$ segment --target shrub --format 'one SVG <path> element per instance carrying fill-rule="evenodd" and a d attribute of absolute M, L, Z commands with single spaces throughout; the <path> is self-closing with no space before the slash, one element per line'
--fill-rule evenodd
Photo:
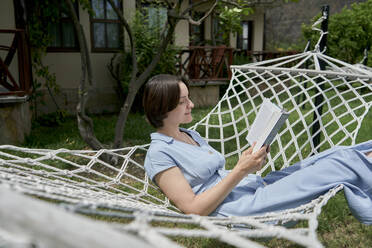
<path fill-rule="evenodd" d="M 358 4 L 356 3 L 352 4 L 350 9 L 344 7 L 341 12 L 330 16 L 329 19 L 327 43 L 327 49 L 326 51 L 327 55 L 334 57 L 352 64 L 360 62 L 363 58 L 365 48 L 370 49 L 372 41 L 372 0 L 366 0 L 368 1 Z M 302 31 L 305 39 L 311 41 L 311 44 L 316 44 L 319 38 L 319 33 L 311 30 L 311 25 L 306 25 L 302 24 Z M 368 62 L 368 66 L 372 66 L 372 55 L 370 51 Z M 319 14 L 312 19 L 313 23 L 321 16 Z"/>

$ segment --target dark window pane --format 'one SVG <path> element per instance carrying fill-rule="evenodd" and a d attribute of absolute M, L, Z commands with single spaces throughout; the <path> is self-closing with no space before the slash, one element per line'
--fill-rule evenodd
<path fill-rule="evenodd" d="M 67 18 L 71 17 L 69 15 L 69 10 L 68 5 L 64 2 L 61 1 L 59 6 L 60 10 L 60 17 L 63 18 Z M 76 3 L 74 4 L 75 6 L 73 7 L 76 7 Z"/>
<path fill-rule="evenodd" d="M 252 48 L 253 22 L 251 21 L 243 21 L 242 24 L 242 33 L 238 34 L 237 44 L 237 48 L 247 50 L 251 50 Z"/>
<path fill-rule="evenodd" d="M 215 40 L 217 44 L 222 44 L 223 42 L 223 33 L 220 23 L 219 25 L 219 21 L 218 18 L 214 18 L 213 20 L 214 30 Z"/>
<path fill-rule="evenodd" d="M 62 24 L 63 40 L 63 46 L 66 47 L 74 47 L 76 46 L 75 42 L 75 38 L 74 27 L 72 23 L 64 23 Z"/>
<path fill-rule="evenodd" d="M 107 47 L 110 48 L 119 48 L 120 46 L 120 35 L 119 28 L 120 28 L 119 24 L 110 24 L 108 23 L 106 27 L 107 27 L 107 43 L 108 41 Z"/>
<path fill-rule="evenodd" d="M 50 33 L 52 38 L 51 42 L 50 47 L 60 47 L 61 45 L 61 36 L 59 30 L 59 24 L 54 23 L 51 27 Z"/>
<path fill-rule="evenodd" d="M 92 0 L 92 7 L 95 14 L 94 18 L 99 19 L 105 19 L 104 8 L 104 0 Z"/>
<path fill-rule="evenodd" d="M 242 49 L 247 50 L 248 48 L 248 40 L 246 39 L 243 40 L 243 45 Z"/>
<path fill-rule="evenodd" d="M 121 27 L 119 19 L 110 3 L 106 0 L 92 0 L 92 7 L 96 14 L 96 16 L 92 16 L 91 22 L 93 33 L 92 48 L 98 48 L 101 53 L 104 49 L 108 49 L 108 51 L 113 51 L 110 49 L 116 49 L 120 48 L 123 43 L 120 31 Z M 114 4 L 119 8 L 121 8 L 121 0 L 113 0 Z"/>
<path fill-rule="evenodd" d="M 158 11 L 158 24 L 161 29 L 163 29 L 166 23 L 167 19 L 167 9 L 163 8 L 159 8 Z"/>
<path fill-rule="evenodd" d="M 161 30 L 164 26 L 166 22 L 167 18 L 167 9 L 158 7 L 148 7 L 148 11 L 149 25 L 151 28 L 155 28 L 159 30 Z"/>
<path fill-rule="evenodd" d="M 116 20 L 118 19 L 118 17 L 115 12 L 110 3 L 107 1 L 106 11 L 107 19 Z M 114 2 L 117 7 L 119 7 L 119 1 L 117 0 L 112 1 Z"/>
<path fill-rule="evenodd" d="M 247 39 L 248 37 L 248 23 L 244 22 L 246 23 L 243 23 L 243 33 L 242 36 L 243 34 L 243 39 Z"/>
<path fill-rule="evenodd" d="M 203 45 L 204 41 L 204 23 L 200 24 L 202 25 L 189 25 L 190 29 L 189 30 L 190 41 L 190 45 Z M 200 20 L 204 15 L 204 13 L 198 12 L 192 12 L 192 18 L 195 20 Z"/>
<path fill-rule="evenodd" d="M 93 27 L 94 31 L 94 47 L 99 48 L 104 48 L 105 46 L 105 27 L 104 23 L 94 23 Z"/>
<path fill-rule="evenodd" d="M 54 16 L 59 20 L 56 20 L 57 23 L 51 25 L 49 32 L 52 40 L 48 48 L 49 51 L 64 51 L 64 49 L 70 51 L 74 51 L 74 50 L 78 51 L 78 47 L 76 35 L 74 31 L 73 20 L 70 18 L 69 11 L 65 2 L 61 1 L 56 3 L 58 12 L 54 13 L 58 16 Z M 78 17 L 78 11 L 79 9 L 77 1 L 74 1 L 74 8 Z"/>
<path fill-rule="evenodd" d="M 149 26 L 152 27 L 158 27 L 156 26 L 157 22 L 157 12 L 156 8 L 152 7 L 149 7 L 148 10 Z"/>

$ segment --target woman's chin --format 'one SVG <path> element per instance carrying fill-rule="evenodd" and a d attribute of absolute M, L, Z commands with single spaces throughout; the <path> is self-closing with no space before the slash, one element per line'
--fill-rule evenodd
<path fill-rule="evenodd" d="M 191 123 L 193 119 L 192 116 L 188 116 L 188 119 L 187 117 L 183 123 L 186 124 Z"/>

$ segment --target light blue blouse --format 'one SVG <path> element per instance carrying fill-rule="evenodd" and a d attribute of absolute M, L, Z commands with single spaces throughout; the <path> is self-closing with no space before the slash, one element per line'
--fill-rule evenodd
<path fill-rule="evenodd" d="M 225 163 L 225 159 L 223 155 L 210 146 L 197 132 L 188 130 L 181 128 L 181 130 L 189 134 L 200 146 L 191 145 L 160 133 L 152 133 L 151 136 L 152 141 L 145 160 L 144 166 L 148 175 L 153 181 L 156 174 L 172 167 L 177 166 L 183 174 L 196 194 L 217 183 L 219 179 L 219 171 L 222 171 Z"/>
<path fill-rule="evenodd" d="M 245 216 L 292 208 L 308 202 L 337 185 L 344 184 L 345 195 L 352 213 L 363 223 L 372 224 L 372 158 L 365 157 L 365 152 L 372 151 L 372 140 L 354 146 L 344 147 L 335 147 L 304 160 L 280 171 L 271 172 L 263 178 L 257 175 L 250 174 L 239 183 L 211 215 L 218 216 Z M 189 134 L 200 146 L 191 145 L 174 139 L 168 136 L 158 133 L 151 134 L 152 141 L 145 160 L 145 168 L 148 175 L 153 181 L 156 174 L 172 167 L 177 166 L 182 172 L 195 194 L 199 194 L 220 182 L 229 172 L 224 169 L 225 160 L 222 154 L 211 147 L 196 131 L 180 129 Z"/>

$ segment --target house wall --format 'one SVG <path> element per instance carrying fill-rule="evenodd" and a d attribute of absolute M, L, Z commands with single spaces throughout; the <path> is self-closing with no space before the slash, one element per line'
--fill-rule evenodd
<path fill-rule="evenodd" d="M 256 9 L 254 13 L 248 16 L 243 20 L 253 21 L 253 40 L 252 49 L 258 51 L 263 50 L 264 38 L 264 13 L 263 9 Z M 204 25 L 205 30 L 204 33 L 206 41 L 211 39 L 211 18 L 210 16 L 206 18 Z M 236 48 L 237 43 L 237 39 L 236 34 L 231 34 L 230 37 L 230 46 L 234 48 Z"/>
<path fill-rule="evenodd" d="M 25 136 L 28 135 L 31 129 L 31 114 L 29 106 L 29 102 L 27 102 L 25 98 L 14 96 L 0 96 L 0 144 L 11 144 L 18 145 L 23 143 Z M 13 0 L 0 0 L 0 29 L 15 29 L 15 22 Z M 8 69 L 17 83 L 19 79 L 18 68 L 18 56 L 15 54 Z M 6 34 L 0 33 L 0 45 L 10 47 L 14 38 L 14 34 Z M 0 50 L 0 57 L 4 60 L 8 52 L 6 51 Z M 0 91 L 8 91 L 0 86 Z"/>
<path fill-rule="evenodd" d="M 50 113 L 58 109 L 54 101 L 56 101 L 59 108 L 66 110 L 71 114 L 76 112 L 76 108 L 78 101 L 78 89 L 80 84 L 81 70 L 81 58 L 79 52 L 48 52 L 43 61 L 44 64 L 49 66 L 51 72 L 55 73 L 58 85 L 60 86 L 60 93 L 50 95 L 48 90 L 44 88 L 40 90 L 43 93 L 42 100 L 46 104 L 39 104 L 38 109 L 38 113 Z M 91 44 L 90 40 L 91 35 L 89 14 L 80 7 L 79 12 L 80 22 L 86 35 L 88 48 L 92 67 L 93 81 L 91 86 L 86 83 L 89 95 L 89 99 L 87 103 L 87 112 L 92 113 L 105 113 L 118 111 L 120 107 L 118 97 L 116 93 L 116 82 L 112 77 L 107 67 L 114 53 L 103 53 L 91 52 Z M 133 17 L 135 12 L 135 0 L 124 1 L 123 10 L 124 15 L 129 18 Z M 125 47 L 129 49 L 130 45 L 127 35 L 125 33 L 124 38 Z"/>
<path fill-rule="evenodd" d="M 256 8 L 253 14 L 251 14 L 248 16 L 244 18 L 244 20 L 249 21 L 253 21 L 253 33 L 252 50 L 256 51 L 260 51 L 264 49 L 264 10 L 260 8 Z M 237 42 L 237 38 L 236 34 L 232 34 L 231 36 L 230 34 L 230 46 L 236 48 Z"/>
<path fill-rule="evenodd" d="M 56 73 L 57 83 L 61 88 L 60 93 L 53 96 L 59 107 L 66 110 L 70 113 L 75 113 L 76 106 L 78 102 L 78 89 L 80 82 L 81 68 L 80 53 L 56 53 L 48 52 L 43 62 L 50 67 L 50 71 Z M 119 100 L 116 91 L 116 82 L 112 77 L 107 67 L 114 53 L 94 53 L 90 52 L 90 56 L 92 64 L 93 80 L 93 84 L 89 89 L 89 99 L 87 105 L 87 111 L 90 113 L 115 112 L 119 111 L 120 107 Z M 182 47 L 187 47 L 189 40 L 189 26 L 187 20 L 181 20 L 176 27 L 175 40 L 176 45 Z M 39 113 L 47 113 L 54 112 L 57 107 L 47 89 L 40 89 L 43 94 L 42 100 L 46 104 L 39 104 L 38 109 Z M 79 11 L 80 21 L 86 35 L 89 51 L 91 51 L 90 32 L 89 14 L 80 7 Z M 129 20 L 134 17 L 135 11 L 135 0 L 124 1 L 123 11 L 125 16 Z M 124 43 L 127 50 L 130 50 L 130 42 L 125 31 Z M 189 2 L 184 0 L 183 8 L 187 8 Z"/>
<path fill-rule="evenodd" d="M 177 25 L 175 31 L 175 45 L 180 47 L 184 48 L 189 46 L 189 25 L 188 21 L 184 20 L 181 20 Z M 188 6 L 188 1 L 183 1 L 182 5 L 182 9 L 186 9 Z"/>
<path fill-rule="evenodd" d="M 60 88 L 59 93 L 49 93 L 48 89 L 44 88 L 37 89 L 42 94 L 37 108 L 38 114 L 49 113 L 54 112 L 58 107 L 67 111 L 73 115 L 76 111 L 76 106 L 78 102 L 78 88 L 80 83 L 81 71 L 81 62 L 80 53 L 76 52 L 48 52 L 42 62 L 49 67 L 50 72 L 55 73 L 58 86 Z M 87 87 L 90 96 L 87 105 L 87 111 L 91 113 L 114 112 L 118 111 L 120 107 L 116 91 L 116 83 L 110 74 L 107 66 L 114 53 L 94 53 L 90 52 L 90 56 L 92 64 L 93 80 L 93 84 Z M 263 47 L 263 12 L 255 11 L 257 12 L 247 18 L 254 21 L 254 37 L 253 46 L 254 50 L 261 50 Z M 0 26 L 2 28 L 15 28 L 15 23 L 13 4 L 13 0 L 2 0 L 0 11 L 0 25 L 7 23 L 6 27 Z M 185 20 L 181 20 L 176 27 L 175 40 L 176 45 L 184 48 L 189 46 L 189 23 Z M 79 17 L 87 39 L 88 51 L 91 51 L 90 32 L 90 22 L 88 13 L 80 7 L 79 12 Z M 135 15 L 135 0 L 126 0 L 123 7 L 124 15 L 129 19 Z M 211 19 L 209 16 L 205 22 L 205 33 L 206 39 L 210 39 L 210 25 Z M 124 42 L 126 49 L 130 49 L 130 44 L 125 31 Z M 236 37 L 231 36 L 231 46 L 236 47 Z M 183 8 L 187 8 L 189 1 L 184 0 L 183 3 Z M 37 78 L 34 72 L 33 78 L 43 83 L 43 78 Z M 17 65 L 14 66 L 16 72 Z M 2 38 L 0 35 L 0 42 Z"/>
<path fill-rule="evenodd" d="M 257 8 L 253 14 L 247 17 L 247 20 L 251 20 L 254 21 L 253 32 L 254 33 L 253 37 L 254 37 L 253 41 L 253 45 L 252 49 L 256 51 L 260 51 L 264 49 L 264 10 Z"/>
<path fill-rule="evenodd" d="M 0 29 L 15 29 L 15 22 L 14 11 L 13 0 L 1 0 L 0 7 Z M 11 73 L 15 80 L 18 82 L 19 77 L 18 72 L 18 60 L 17 55 L 15 55 L 8 69 Z M 0 33 L 0 45 L 9 46 L 7 47 L 11 46 L 14 36 L 14 34 L 6 34 Z M 6 54 L 7 56 L 8 51 L 0 50 L 0 56 L 4 61 Z"/>
<path fill-rule="evenodd" d="M 13 4 L 13 0 L 1 0 L 0 11 L 0 29 L 6 29 L 15 28 L 14 8 Z"/>

